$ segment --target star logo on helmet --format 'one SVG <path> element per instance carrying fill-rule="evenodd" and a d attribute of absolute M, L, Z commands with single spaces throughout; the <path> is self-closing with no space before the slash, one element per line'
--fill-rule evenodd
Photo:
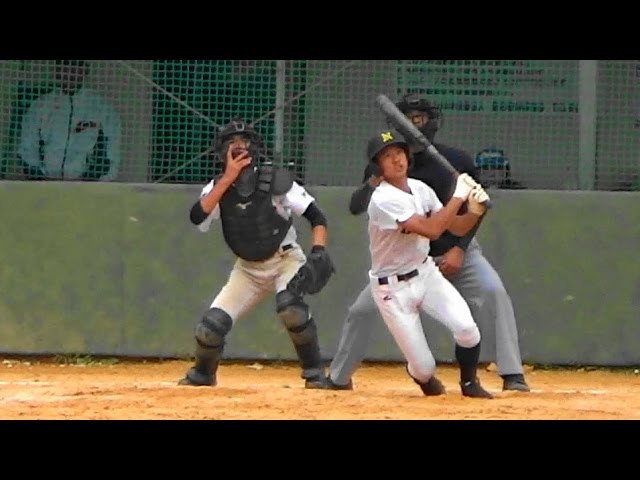
<path fill-rule="evenodd" d="M 393 140 L 393 136 L 390 131 L 386 131 L 388 132 L 383 132 L 382 131 L 381 136 L 383 143 L 386 143 Z"/>

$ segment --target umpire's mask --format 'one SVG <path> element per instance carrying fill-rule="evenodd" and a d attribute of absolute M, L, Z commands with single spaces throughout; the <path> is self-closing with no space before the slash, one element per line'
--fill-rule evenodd
<path fill-rule="evenodd" d="M 418 128 L 432 144 L 437 132 L 443 125 L 443 115 L 439 108 L 418 93 L 408 93 L 403 96 L 396 106 L 403 114 L 409 118 L 414 114 L 420 113 L 427 116 L 428 120 L 426 124 Z"/>

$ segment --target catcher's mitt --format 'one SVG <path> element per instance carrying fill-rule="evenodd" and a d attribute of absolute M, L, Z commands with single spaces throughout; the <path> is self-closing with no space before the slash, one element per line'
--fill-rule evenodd
<path fill-rule="evenodd" d="M 324 288 L 335 271 L 333 263 L 327 251 L 322 247 L 318 246 L 314 246 L 310 254 L 308 255 L 306 263 L 301 267 L 287 285 L 287 289 L 296 295 L 301 296 L 305 294 L 315 294 L 319 292 Z"/>

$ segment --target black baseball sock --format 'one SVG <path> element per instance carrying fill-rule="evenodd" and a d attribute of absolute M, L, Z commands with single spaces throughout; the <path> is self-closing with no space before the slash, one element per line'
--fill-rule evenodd
<path fill-rule="evenodd" d="M 457 344 L 455 346 L 455 356 L 460 368 L 461 382 L 464 383 L 475 381 L 477 374 L 477 368 L 480 352 L 480 342 L 476 346 L 469 348 L 464 348 Z"/>

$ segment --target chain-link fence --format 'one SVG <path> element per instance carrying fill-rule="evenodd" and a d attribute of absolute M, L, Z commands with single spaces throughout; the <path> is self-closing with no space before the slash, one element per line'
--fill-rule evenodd
<path fill-rule="evenodd" d="M 169 183 L 204 183 L 221 169 L 210 148 L 217 128 L 237 116 L 253 123 L 264 138 L 274 163 L 294 169 L 298 177 L 310 185 L 352 186 L 361 182 L 367 137 L 386 124 L 374 101 L 380 92 L 395 100 L 406 92 L 421 92 L 441 109 L 445 121 L 435 140 L 467 149 L 482 169 L 491 170 L 503 188 L 629 190 L 640 189 L 639 137 L 640 133 L 640 61 L 604 60 L 597 61 L 559 60 L 353 60 L 349 61 L 311 60 L 8 60 L 0 61 L 0 146 L 2 150 L 0 177 L 7 179 L 50 179 Z M 586 75 L 585 61 L 596 67 L 594 77 Z"/>

